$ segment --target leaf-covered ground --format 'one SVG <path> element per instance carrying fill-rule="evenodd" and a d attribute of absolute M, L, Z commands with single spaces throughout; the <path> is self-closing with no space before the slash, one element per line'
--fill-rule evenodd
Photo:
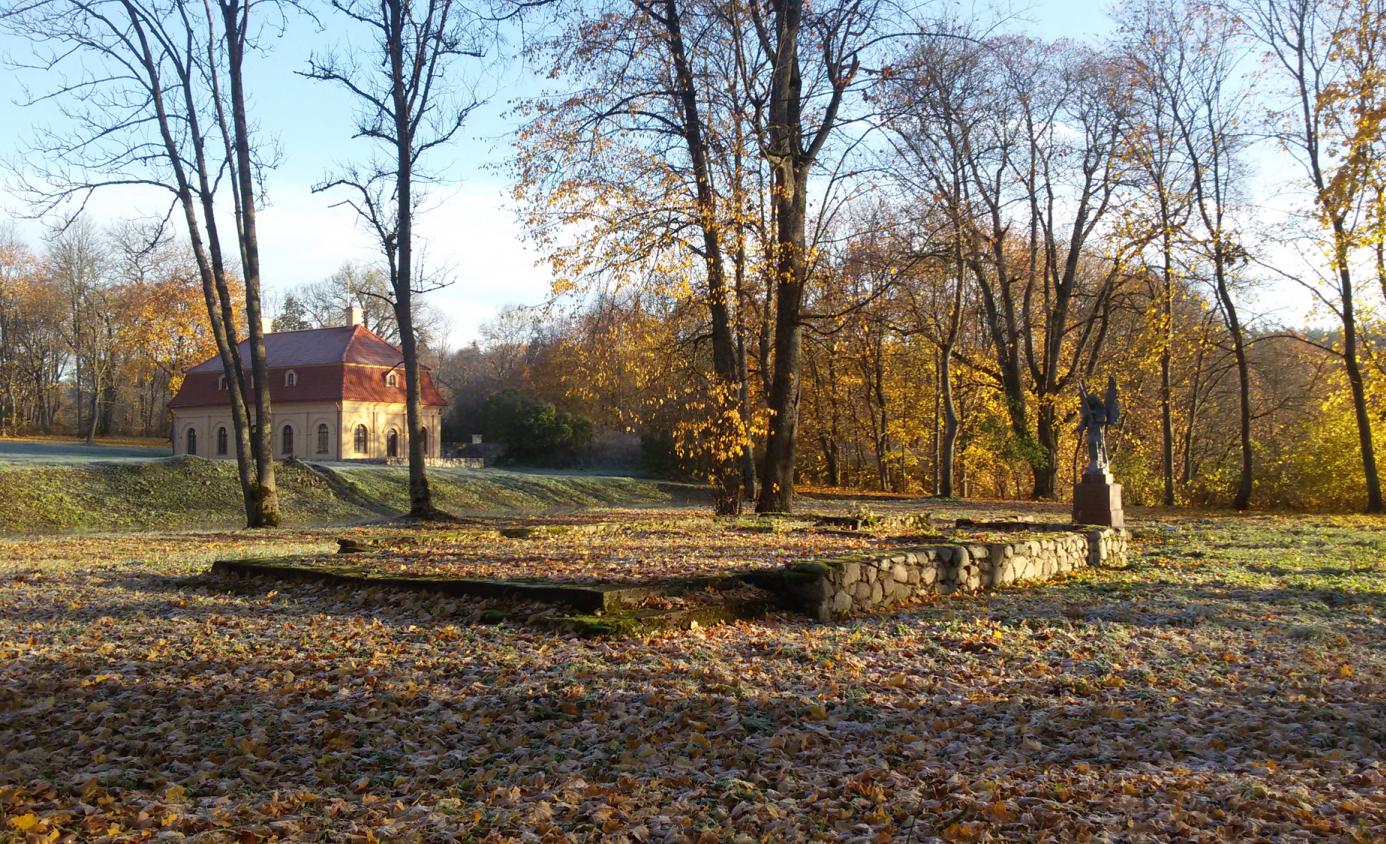
<path fill-rule="evenodd" d="M 355 560 L 389 574 L 518 579 L 558 579 L 575 582 L 610 581 L 648 581 L 666 578 L 721 574 L 755 567 L 774 566 L 814 557 L 847 553 L 870 547 L 886 547 L 908 541 L 908 530 L 884 530 L 863 532 L 817 527 L 810 520 L 761 520 L 750 518 L 727 521 L 694 512 L 631 510 L 607 512 L 599 516 L 571 515 L 513 520 L 473 519 L 467 526 L 394 530 L 367 528 L 342 533 L 372 546 L 372 555 Z M 339 565 L 341 558 L 330 553 L 310 560 Z"/>
<path fill-rule="evenodd" d="M 202 574 L 217 556 L 326 551 L 337 534 L 325 532 L 109 535 L 0 542 L 0 838 L 133 840 L 175 833 L 213 840 L 604 840 L 671 841 L 839 840 L 1378 841 L 1386 837 L 1386 538 L 1381 522 L 1358 519 L 1255 517 L 1144 522 L 1133 567 L 1090 572 L 1047 586 L 936 601 L 894 613 L 821 626 L 790 616 L 634 640 L 582 640 L 523 625 L 477 623 L 487 603 L 265 582 L 229 587 Z M 689 513 L 688 548 L 734 540 L 750 554 L 785 537 L 716 529 Z M 378 528 L 379 540 L 398 543 L 398 530 Z"/>

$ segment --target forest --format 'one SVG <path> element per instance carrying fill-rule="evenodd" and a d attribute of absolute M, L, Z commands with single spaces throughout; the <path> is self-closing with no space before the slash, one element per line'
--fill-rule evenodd
<path fill-rule="evenodd" d="M 238 65 L 254 21 L 231 0 L 209 28 L 181 4 L 182 23 L 159 16 L 160 1 L 123 10 L 98 38 L 80 29 L 84 7 L 53 1 L 6 11 L 10 30 L 137 67 L 131 76 L 51 91 L 67 99 L 72 132 L 43 135 L 49 156 L 22 173 L 35 208 L 62 222 L 35 248 L 8 236 L 0 254 L 0 431 L 165 436 L 163 405 L 188 365 L 215 354 L 251 369 L 262 332 L 335 324 L 347 304 L 365 304 L 371 327 L 435 370 L 453 405 L 448 430 L 459 440 L 481 425 L 487 399 L 510 390 L 638 443 L 645 467 L 709 481 L 722 511 L 788 511 L 794 484 L 939 496 L 1064 499 L 1080 467 L 1074 415 L 1078 386 L 1118 378 L 1126 419 L 1113 434 L 1113 468 L 1134 504 L 1381 511 L 1377 450 L 1386 421 L 1379 317 L 1386 293 L 1381 4 L 1373 0 L 1120 3 L 1104 44 L 1034 38 L 1003 16 L 849 0 L 807 10 L 795 3 L 543 3 L 505 9 L 403 5 L 383 26 L 342 13 L 373 47 L 415 69 L 371 71 L 330 52 L 315 57 L 303 75 L 360 95 L 359 136 L 383 150 L 326 182 L 379 238 L 380 259 L 289 290 L 261 292 L 253 243 L 258 130 L 238 118 Z M 544 75 L 544 91 L 514 101 L 508 170 L 515 212 L 553 280 L 548 300 L 505 308 L 470 345 L 449 348 L 446 313 L 427 304 L 442 280 L 410 266 L 411 231 L 427 172 L 477 104 L 463 92 L 481 53 L 518 17 L 529 22 L 516 52 Z M 100 228 L 73 210 L 88 193 L 136 174 L 169 187 L 182 210 L 177 224 L 127 219 Z M 236 247 L 217 245 L 221 173 L 231 174 Z M 272 467 L 248 432 L 241 450 L 261 483 Z M 247 421 L 270 412 L 267 396 L 240 396 Z M 123 83 L 127 111 L 91 109 Z M 251 337 L 252 361 L 232 360 L 235 337 Z M 161 46 L 126 55 L 134 32 Z"/>

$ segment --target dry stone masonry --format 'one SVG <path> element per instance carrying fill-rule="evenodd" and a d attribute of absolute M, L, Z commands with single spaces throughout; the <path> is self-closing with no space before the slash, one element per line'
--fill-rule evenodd
<path fill-rule="evenodd" d="M 785 591 L 792 605 L 822 621 L 903 602 L 923 596 L 988 590 L 1025 582 L 1041 581 L 1088 566 L 1123 566 L 1126 561 L 1127 531 L 1108 527 L 1016 523 L 958 523 L 968 533 L 950 541 L 871 554 L 859 554 L 790 564 L 785 574 Z"/>

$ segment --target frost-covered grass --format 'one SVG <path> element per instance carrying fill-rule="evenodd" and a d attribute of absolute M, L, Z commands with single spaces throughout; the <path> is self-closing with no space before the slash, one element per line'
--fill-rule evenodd
<path fill-rule="evenodd" d="M 90 447 L 81 439 L 70 437 L 28 437 L 16 438 L 0 437 L 0 466 L 61 465 L 85 465 L 104 462 L 141 462 L 166 458 L 172 453 L 166 441 L 138 438 L 99 439 Z"/>

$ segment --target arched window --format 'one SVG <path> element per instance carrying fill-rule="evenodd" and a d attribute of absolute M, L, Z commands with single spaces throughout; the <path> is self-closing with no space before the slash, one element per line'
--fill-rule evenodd
<path fill-rule="evenodd" d="M 218 390 L 227 390 L 227 381 L 225 375 L 220 375 L 218 382 Z"/>
<path fill-rule="evenodd" d="M 365 425 L 359 425 L 355 428 L 354 435 L 354 449 L 357 454 L 366 454 L 368 450 L 368 431 Z"/>
<path fill-rule="evenodd" d="M 317 428 L 317 433 L 316 452 L 319 454 L 327 454 L 329 450 L 329 445 L 330 433 L 328 425 L 321 422 Z"/>
<path fill-rule="evenodd" d="M 195 429 L 190 427 L 186 432 L 186 447 L 185 452 L 189 455 L 197 455 L 197 434 Z"/>
<path fill-rule="evenodd" d="M 298 379 L 296 371 L 290 370 L 285 374 L 285 387 L 292 387 L 296 386 Z"/>
<path fill-rule="evenodd" d="M 399 455 L 399 438 L 397 430 L 391 429 L 387 434 L 387 458 L 397 458 Z"/>
<path fill-rule="evenodd" d="M 294 451 L 294 432 L 291 425 L 285 425 L 282 430 L 282 446 L 281 450 L 284 455 L 292 456 Z"/>
<path fill-rule="evenodd" d="M 216 452 L 218 456 L 225 456 L 228 452 L 228 432 L 225 426 L 219 426 L 216 436 Z"/>
<path fill-rule="evenodd" d="M 386 374 L 386 382 L 388 387 L 398 387 L 398 381 L 397 372 L 391 371 Z"/>

